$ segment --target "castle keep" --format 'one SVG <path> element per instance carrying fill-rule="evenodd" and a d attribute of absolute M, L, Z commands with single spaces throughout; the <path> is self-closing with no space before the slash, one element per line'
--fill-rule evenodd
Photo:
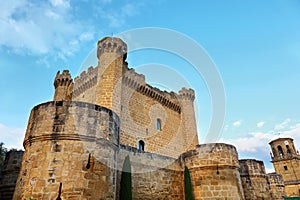
<path fill-rule="evenodd" d="M 17 180 L 13 199 L 71 199 L 75 200 L 119 199 L 120 184 L 122 169 L 125 157 L 129 156 L 131 164 L 132 190 L 133 199 L 160 199 L 181 200 L 185 198 L 184 185 L 184 167 L 188 168 L 190 172 L 194 199 L 201 200 L 208 200 L 225 199 L 229 200 L 260 199 L 281 199 L 285 196 L 284 185 L 288 195 L 298 194 L 296 188 L 299 184 L 299 174 L 290 172 L 279 176 L 282 165 L 299 172 L 299 159 L 291 140 L 289 140 L 291 157 L 286 158 L 273 151 L 274 156 L 273 161 L 277 174 L 266 174 L 263 163 L 256 160 L 238 160 L 238 154 L 234 146 L 222 143 L 198 144 L 197 130 L 194 109 L 194 103 L 195 95 L 192 89 L 182 88 L 178 93 L 162 91 L 147 84 L 144 75 L 136 73 L 134 69 L 130 69 L 126 61 L 127 51 L 127 46 L 120 38 L 106 37 L 98 42 L 97 49 L 98 65 L 82 72 L 79 76 L 73 79 L 68 70 L 57 72 L 54 82 L 55 91 L 53 100 L 36 106 L 31 111 L 23 144 L 25 149 L 19 174 Z M 289 149 L 282 149 L 285 154 Z"/>

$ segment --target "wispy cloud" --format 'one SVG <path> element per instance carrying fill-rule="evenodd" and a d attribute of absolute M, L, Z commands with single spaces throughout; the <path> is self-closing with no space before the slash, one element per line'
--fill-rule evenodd
<path fill-rule="evenodd" d="M 242 120 L 238 120 L 238 121 L 233 122 L 233 126 L 236 127 L 240 127 L 242 123 Z"/>
<path fill-rule="evenodd" d="M 9 127 L 5 125 L 0 123 L 0 142 L 2 142 L 4 143 L 6 148 L 9 149 L 14 148 L 18 149 L 22 149 L 23 147 L 23 145 L 22 145 L 25 133 L 24 128 Z"/>
<path fill-rule="evenodd" d="M 62 7 L 69 8 L 70 6 L 70 1 L 68 0 L 50 0 L 51 4 L 56 7 Z"/>
<path fill-rule="evenodd" d="M 278 131 L 282 130 L 288 126 L 288 124 L 292 121 L 290 120 L 292 119 L 289 118 L 285 119 L 282 123 L 275 125 L 274 130 L 274 131 Z"/>
<path fill-rule="evenodd" d="M 116 10 L 107 9 L 102 7 L 98 7 L 97 10 L 97 11 L 99 15 L 102 19 L 108 20 L 108 25 L 113 28 L 119 27 L 125 25 L 126 22 L 128 17 L 131 17 L 136 15 L 140 13 L 140 11 L 139 13 L 140 8 L 144 6 L 144 3 L 141 1 L 133 3 L 127 3 L 118 7 L 113 8 Z"/>
<path fill-rule="evenodd" d="M 222 139 L 222 143 L 223 142 L 229 143 L 235 145 L 238 149 L 239 151 L 246 152 L 259 153 L 264 152 L 267 146 L 268 148 L 268 144 L 270 141 L 279 137 L 290 137 L 294 139 L 296 144 L 300 147 L 300 123 L 294 125 L 287 128 L 287 124 L 290 123 L 291 119 L 287 119 L 283 121 L 285 122 L 280 123 L 281 127 L 285 127 L 285 131 L 283 129 L 280 135 L 274 134 L 275 130 L 271 130 L 264 132 L 256 131 L 248 133 L 245 133 L 241 136 L 237 138 L 227 139 Z M 277 128 L 277 126 L 274 127 Z"/>
<path fill-rule="evenodd" d="M 41 1 L 20 0 L 16 1 L 3 1 L 0 5 L 0 50 L 17 54 L 39 56 L 38 61 L 51 59 L 58 60 L 66 60 L 75 55 L 88 42 L 94 41 L 97 36 L 104 30 L 98 26 L 109 28 L 120 27 L 126 24 L 128 18 L 138 15 L 142 7 L 145 7 L 145 1 L 141 1 L 133 3 L 129 2 L 121 3 L 108 0 L 91 1 L 91 2 L 84 1 L 75 4 L 69 0 L 53 0 Z M 89 15 L 86 13 L 92 13 Z"/>
<path fill-rule="evenodd" d="M 258 122 L 257 125 L 258 128 L 262 128 L 265 124 L 267 122 L 262 121 L 260 122 Z"/>
<path fill-rule="evenodd" d="M 39 55 L 45 55 L 51 53 L 57 53 L 57 55 L 61 54 L 66 56 L 72 54 L 79 49 L 79 43 L 71 43 L 71 42 L 79 39 L 82 34 L 90 37 L 85 37 L 86 40 L 92 40 L 93 38 L 94 32 L 92 28 L 87 28 L 83 21 L 74 18 L 73 13 L 73 9 L 71 6 L 69 1 L 63 0 L 51 0 L 50 3 L 46 2 L 35 2 L 27 0 L 21 0 L 23 1 L 3 2 L 0 5 L 0 10 L 5 12 L 0 13 L 0 46 L 9 48 L 15 53 Z"/>

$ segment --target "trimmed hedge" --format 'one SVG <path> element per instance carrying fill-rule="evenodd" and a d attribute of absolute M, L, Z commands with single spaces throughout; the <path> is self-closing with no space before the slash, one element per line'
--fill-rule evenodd
<path fill-rule="evenodd" d="M 191 200 L 195 199 L 193 197 L 193 190 L 192 186 L 190 173 L 188 168 L 185 165 L 184 176 L 184 186 L 185 196 L 185 200 Z"/>
<path fill-rule="evenodd" d="M 132 188 L 131 171 L 131 166 L 129 156 L 126 156 L 125 160 L 124 161 L 121 177 L 120 190 L 120 200 L 132 200 Z"/>

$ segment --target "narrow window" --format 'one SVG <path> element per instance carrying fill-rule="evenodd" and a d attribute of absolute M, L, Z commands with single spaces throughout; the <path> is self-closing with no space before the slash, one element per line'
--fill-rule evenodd
<path fill-rule="evenodd" d="M 287 153 L 290 154 L 291 154 L 291 149 L 290 151 L 289 145 L 286 145 Z"/>
<path fill-rule="evenodd" d="M 278 149 L 279 155 L 283 156 L 284 154 L 284 153 L 282 148 L 279 144 L 277 148 Z"/>
<path fill-rule="evenodd" d="M 157 130 L 161 130 L 161 120 L 158 118 L 156 122 L 156 126 Z"/>
<path fill-rule="evenodd" d="M 144 148 L 145 144 L 143 140 L 140 140 L 138 143 L 138 148 L 140 151 L 144 151 Z"/>
<path fill-rule="evenodd" d="M 286 166 L 283 167 L 285 168 L 283 169 L 288 170 L 288 167 Z"/>

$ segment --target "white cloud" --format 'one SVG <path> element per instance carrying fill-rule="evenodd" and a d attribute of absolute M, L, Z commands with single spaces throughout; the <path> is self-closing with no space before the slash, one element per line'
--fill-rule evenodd
<path fill-rule="evenodd" d="M 228 126 L 230 125 L 225 125 L 224 128 L 225 133 L 228 129 L 230 127 Z"/>
<path fill-rule="evenodd" d="M 125 25 L 128 18 L 139 14 L 140 7 L 145 7 L 144 2 L 132 3 L 116 3 L 115 5 L 107 6 L 112 0 L 105 0 L 89 2 L 81 1 L 82 5 L 74 4 L 68 0 L 55 0 L 41 1 L 20 0 L 16 1 L 3 1 L 0 5 L 0 49 L 5 48 L 5 51 L 25 55 L 45 56 L 48 59 L 62 59 L 64 60 L 78 52 L 86 42 L 93 41 L 97 33 L 102 33 L 96 27 L 102 26 L 119 27 Z M 84 15 L 87 13 L 92 13 L 88 18 Z"/>
<path fill-rule="evenodd" d="M 265 122 L 263 121 L 259 122 L 258 121 L 257 126 L 258 128 L 262 128 L 265 124 Z"/>
<path fill-rule="evenodd" d="M 237 120 L 239 121 L 235 121 L 233 124 L 234 127 L 240 127 L 242 123 L 242 120 Z"/>
<path fill-rule="evenodd" d="M 50 0 L 50 3 L 55 7 L 62 7 L 69 8 L 70 7 L 70 3 L 69 0 Z"/>
<path fill-rule="evenodd" d="M 283 138 L 284 137 L 289 137 L 294 139 L 294 141 L 296 148 L 300 148 L 300 123 L 294 125 L 287 128 L 287 124 L 290 123 L 291 119 L 286 119 L 283 123 L 281 123 L 282 127 L 286 127 L 286 130 L 282 130 L 281 134 L 277 135 L 275 130 L 271 130 L 266 132 L 258 132 L 244 133 L 240 138 L 223 139 L 220 141 L 227 143 L 232 144 L 237 147 L 238 151 L 245 152 L 249 152 L 254 153 L 261 154 L 261 152 L 264 152 L 268 154 L 269 148 L 269 147 L 268 143 L 273 140 L 279 137 Z"/>
<path fill-rule="evenodd" d="M 275 171 L 275 169 L 273 168 L 266 168 L 265 171 L 266 169 L 266 173 L 274 173 Z"/>
<path fill-rule="evenodd" d="M 10 5 L 4 1 L 5 2 L 0 4 L 0 10 L 5 12 L 0 12 L 0 46 L 9 48 L 13 53 L 35 55 L 47 55 L 51 54 L 57 57 L 64 57 L 72 54 L 80 49 L 78 43 L 76 47 L 68 45 L 71 41 L 78 40 L 78 38 L 84 39 L 85 42 L 93 39 L 94 32 L 92 27 L 90 26 L 84 21 L 73 16 L 74 9 L 72 9 L 69 1 L 61 0 L 51 0 L 50 4 L 46 2 L 33 2 L 29 0 L 21 0 L 19 1 L 13 1 Z"/>
<path fill-rule="evenodd" d="M 98 12 L 99 13 L 101 18 L 108 20 L 108 25 L 113 28 L 122 26 L 123 25 L 126 23 L 126 19 L 129 17 L 135 16 L 135 15 L 139 14 L 139 9 L 145 5 L 141 2 L 137 2 L 139 3 L 129 3 L 122 5 L 118 8 L 114 8 L 115 10 L 106 9 L 99 7 L 101 8 L 97 8 Z"/>
<path fill-rule="evenodd" d="M 232 139 L 227 139 L 222 141 L 226 143 L 232 144 L 237 147 L 237 148 L 239 151 L 248 152 L 259 152 L 259 149 L 263 147 L 266 147 L 270 141 L 274 136 L 273 134 L 260 132 L 253 132 L 249 134 L 248 134 L 243 137 Z"/>
<path fill-rule="evenodd" d="M 282 130 L 288 126 L 288 124 L 292 121 L 290 120 L 292 119 L 289 118 L 285 119 L 282 123 L 275 125 L 274 130 L 274 131 L 278 131 Z"/>
<path fill-rule="evenodd" d="M 58 20 L 60 17 L 60 15 L 55 12 L 51 10 L 47 10 L 45 14 L 46 16 L 54 20 Z"/>
<path fill-rule="evenodd" d="M 23 140 L 25 135 L 25 131 L 24 128 L 21 128 L 9 127 L 3 124 L 0 124 L 0 142 L 3 142 L 5 147 L 8 149 L 14 148 L 19 149 L 23 149 Z"/>

